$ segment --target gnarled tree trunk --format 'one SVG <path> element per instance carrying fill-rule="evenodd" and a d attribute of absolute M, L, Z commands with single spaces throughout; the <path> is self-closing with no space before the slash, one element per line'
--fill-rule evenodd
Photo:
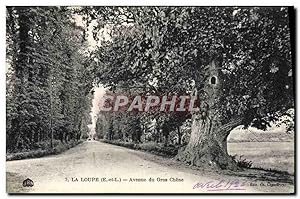
<path fill-rule="evenodd" d="M 237 126 L 241 124 L 242 119 L 234 119 L 228 123 L 224 125 L 220 125 L 219 121 L 206 119 L 201 119 L 196 114 L 192 118 L 192 127 L 191 136 L 188 144 L 185 149 L 180 151 L 176 157 L 178 160 L 183 161 L 189 164 L 202 167 L 207 166 L 219 169 L 224 169 L 237 170 L 239 169 L 235 161 L 228 155 L 227 148 L 227 138 L 231 130 Z"/>

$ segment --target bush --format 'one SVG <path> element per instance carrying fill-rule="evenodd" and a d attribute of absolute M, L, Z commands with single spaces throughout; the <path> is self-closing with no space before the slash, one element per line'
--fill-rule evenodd
<path fill-rule="evenodd" d="M 231 156 L 233 160 L 238 164 L 236 165 L 242 168 L 251 168 L 253 164 L 253 162 L 251 161 L 249 161 L 244 158 L 243 159 L 243 155 L 239 156 L 237 155 L 233 155 L 235 156 Z"/>
<path fill-rule="evenodd" d="M 121 141 L 119 140 L 108 140 L 104 139 L 106 140 L 102 140 L 103 142 L 111 144 L 120 146 L 132 149 L 135 149 L 136 147 L 134 143 Z"/>
<path fill-rule="evenodd" d="M 148 142 L 150 143 L 145 143 L 139 144 L 139 149 L 142 150 L 149 151 L 149 152 L 157 150 L 157 148 L 158 144 L 153 142 Z"/>

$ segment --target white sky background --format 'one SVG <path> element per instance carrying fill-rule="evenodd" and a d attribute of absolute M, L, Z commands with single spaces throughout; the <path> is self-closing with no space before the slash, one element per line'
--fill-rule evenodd
<path fill-rule="evenodd" d="M 91 135 L 95 134 L 95 129 L 96 125 L 97 115 L 99 113 L 100 109 L 100 100 L 103 96 L 105 93 L 105 89 L 101 84 L 99 87 L 95 87 L 94 90 L 94 97 L 92 103 L 92 107 L 90 115 L 91 115 L 92 119 L 92 125 L 89 125 L 89 127 Z"/>

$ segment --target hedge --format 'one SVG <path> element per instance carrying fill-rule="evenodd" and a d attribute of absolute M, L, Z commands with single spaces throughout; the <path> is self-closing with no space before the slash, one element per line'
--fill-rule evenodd
<path fill-rule="evenodd" d="M 178 150 L 180 146 L 176 146 L 172 145 L 166 147 L 161 144 L 159 144 L 154 142 L 144 143 L 138 143 L 126 142 L 119 140 L 110 140 L 104 139 L 99 141 L 103 141 L 102 142 L 111 144 L 128 148 L 136 150 L 140 150 L 150 152 L 159 155 L 166 156 L 170 156 L 172 157 L 177 155 L 178 151 Z"/>
<path fill-rule="evenodd" d="M 23 152 L 11 153 L 6 155 L 6 161 L 17 160 L 32 158 L 38 158 L 49 155 L 54 155 L 59 154 L 79 144 L 83 142 L 84 141 L 80 140 L 78 141 L 71 141 L 67 144 L 61 143 L 57 145 L 52 149 L 51 148 L 45 149 L 40 149 L 29 151 Z"/>

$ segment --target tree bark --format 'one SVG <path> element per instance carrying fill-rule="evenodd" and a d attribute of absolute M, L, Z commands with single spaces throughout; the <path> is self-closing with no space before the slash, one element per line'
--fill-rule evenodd
<path fill-rule="evenodd" d="M 164 146 L 167 147 L 168 146 L 169 138 L 169 133 L 165 133 L 164 135 L 165 139 L 164 142 Z"/>
<path fill-rule="evenodd" d="M 177 128 L 178 138 L 178 145 L 181 145 L 181 135 L 182 137 L 179 125 Z"/>
<path fill-rule="evenodd" d="M 188 164 L 203 167 L 211 167 L 219 169 L 239 170 L 239 169 L 236 163 L 229 155 L 227 151 L 227 138 L 231 130 L 242 123 L 242 119 L 234 119 L 228 123 L 224 125 L 220 125 L 216 120 L 209 120 L 208 118 L 204 119 L 200 119 L 198 115 L 194 115 L 192 119 L 192 127 L 191 136 L 188 144 L 185 149 L 180 151 L 176 157 L 179 160 L 188 163 Z"/>

